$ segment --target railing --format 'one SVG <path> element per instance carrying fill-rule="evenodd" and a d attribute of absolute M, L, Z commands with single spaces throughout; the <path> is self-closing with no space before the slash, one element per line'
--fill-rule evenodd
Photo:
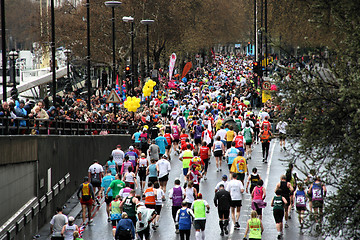
<path fill-rule="evenodd" d="M 0 117 L 0 135 L 68 135 L 94 135 L 117 134 L 133 134 L 136 130 L 136 126 L 132 125 L 115 123 L 100 123 L 79 121 L 67 120 L 62 120 L 36 119 L 12 118 Z"/>

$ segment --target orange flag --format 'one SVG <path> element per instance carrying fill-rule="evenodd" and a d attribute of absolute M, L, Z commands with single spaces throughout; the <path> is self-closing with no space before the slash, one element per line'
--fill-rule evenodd
<path fill-rule="evenodd" d="M 183 72 L 181 78 L 181 79 L 185 77 L 188 72 L 189 72 L 192 67 L 192 63 L 190 62 L 188 62 L 185 66 L 183 70 Z"/>

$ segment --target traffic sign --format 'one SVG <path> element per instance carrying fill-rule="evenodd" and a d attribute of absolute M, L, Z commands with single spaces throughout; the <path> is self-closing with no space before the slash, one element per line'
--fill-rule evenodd
<path fill-rule="evenodd" d="M 266 90 L 262 91 L 262 103 L 264 103 L 269 100 L 271 99 L 271 94 L 269 90 Z"/>
<path fill-rule="evenodd" d="M 106 103 L 121 103 L 121 100 L 119 96 L 116 92 L 115 90 L 112 90 L 107 99 L 106 98 Z"/>
<path fill-rule="evenodd" d="M 270 90 L 271 89 L 271 85 L 270 81 L 264 81 L 262 84 L 263 91 L 264 90 Z"/>

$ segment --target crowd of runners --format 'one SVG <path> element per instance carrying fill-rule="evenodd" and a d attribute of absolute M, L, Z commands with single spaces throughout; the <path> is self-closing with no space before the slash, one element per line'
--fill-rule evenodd
<path fill-rule="evenodd" d="M 281 151 L 287 151 L 285 142 L 287 121 L 275 121 L 281 114 L 281 106 L 275 106 L 269 101 L 260 106 L 259 95 L 259 80 L 251 71 L 252 60 L 242 56 L 226 55 L 217 55 L 212 63 L 191 73 L 189 78 L 180 82 L 176 90 L 156 91 L 148 106 L 137 116 L 143 121 L 137 132 L 132 135 L 133 145 L 124 150 L 120 144 L 113 150 L 105 164 L 95 161 L 88 169 L 88 175 L 80 186 L 78 192 L 82 208 L 83 227 L 92 223 L 91 208 L 105 198 L 108 221 L 113 227 L 113 239 L 150 239 L 151 231 L 155 231 L 159 226 L 162 207 L 167 204 L 166 199 L 170 199 L 175 234 L 179 234 L 181 240 L 190 238 L 190 231 L 195 228 L 195 240 L 205 239 L 207 213 L 215 206 L 219 219 L 219 235 L 224 236 L 229 234 L 230 228 L 240 229 L 239 221 L 244 194 L 250 194 L 252 211 L 247 222 L 244 238 L 261 239 L 263 230 L 262 213 L 265 207 L 273 207 L 274 225 L 278 233 L 278 239 L 282 239 L 283 227 L 287 228 L 292 209 L 296 208 L 301 229 L 304 223 L 304 217 L 307 212 L 313 212 L 316 220 L 320 226 L 323 201 L 326 195 L 326 188 L 314 171 L 306 179 L 300 180 L 291 163 L 288 169 L 283 175 L 279 174 L 280 180 L 275 189 L 265 189 L 263 180 L 255 167 L 249 170 L 248 163 L 252 161 L 252 150 L 257 144 L 262 146 L 262 164 L 268 164 L 270 144 L 275 135 L 279 137 Z M 201 184 L 205 184 L 208 178 L 214 178 L 214 172 L 208 172 L 209 163 L 216 165 L 216 172 L 223 172 L 222 180 L 215 187 L 215 193 L 202 192 Z M 173 158 L 182 160 L 182 177 L 168 183 Z M 70 217 L 62 231 L 66 235 L 67 231 L 76 231 L 77 227 L 70 227 Z M 213 199 L 213 204 L 204 200 L 202 196 L 210 194 Z M 267 206 L 265 201 L 266 195 L 268 201 L 271 206 Z"/>

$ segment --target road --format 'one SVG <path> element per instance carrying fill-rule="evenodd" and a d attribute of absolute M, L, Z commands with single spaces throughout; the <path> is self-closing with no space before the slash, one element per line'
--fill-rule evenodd
<path fill-rule="evenodd" d="M 267 191 L 267 196 L 265 200 L 268 204 L 263 213 L 263 223 L 264 227 L 263 240 L 277 239 L 277 234 L 270 204 L 271 200 L 274 195 L 274 190 L 276 185 L 279 181 L 281 176 L 285 171 L 288 164 L 280 159 L 284 159 L 287 152 L 281 152 L 280 149 L 278 139 L 274 139 L 271 143 L 268 164 L 262 163 L 261 144 L 256 144 L 251 159 L 248 163 L 248 167 L 250 171 L 254 167 L 258 168 L 258 172 L 264 181 L 264 186 Z M 211 163 L 208 170 L 208 178 L 206 181 L 202 180 L 199 191 L 203 194 L 203 198 L 209 202 L 211 208 L 207 218 L 205 234 L 207 239 L 215 240 L 232 239 L 243 239 L 247 220 L 248 220 L 251 210 L 251 205 L 250 194 L 243 193 L 243 204 L 239 221 L 241 227 L 240 230 L 234 230 L 231 221 L 229 227 L 229 235 L 221 237 L 219 228 L 217 210 L 213 204 L 214 190 L 215 185 L 220 181 L 223 174 L 229 174 L 227 167 L 223 161 L 223 172 L 216 172 L 215 160 L 211 158 Z M 105 204 L 102 204 L 94 219 L 93 226 L 87 226 L 83 234 L 84 240 L 112 239 L 111 224 L 107 222 L 107 218 L 105 210 Z M 162 239 L 171 240 L 179 239 L 179 235 L 175 233 L 175 229 L 171 215 L 171 200 L 167 198 L 162 209 L 158 230 L 154 232 L 151 229 L 151 239 Z M 284 239 L 312 240 L 317 238 L 311 236 L 308 230 L 300 231 L 296 212 L 292 210 L 292 219 L 288 220 L 289 228 L 284 229 Z M 176 156 L 172 155 L 171 165 L 172 169 L 167 187 L 169 190 L 173 185 L 175 178 L 180 178 L 183 182 L 182 169 L 182 164 Z M 195 239 L 195 229 L 191 230 L 191 239 Z"/>

